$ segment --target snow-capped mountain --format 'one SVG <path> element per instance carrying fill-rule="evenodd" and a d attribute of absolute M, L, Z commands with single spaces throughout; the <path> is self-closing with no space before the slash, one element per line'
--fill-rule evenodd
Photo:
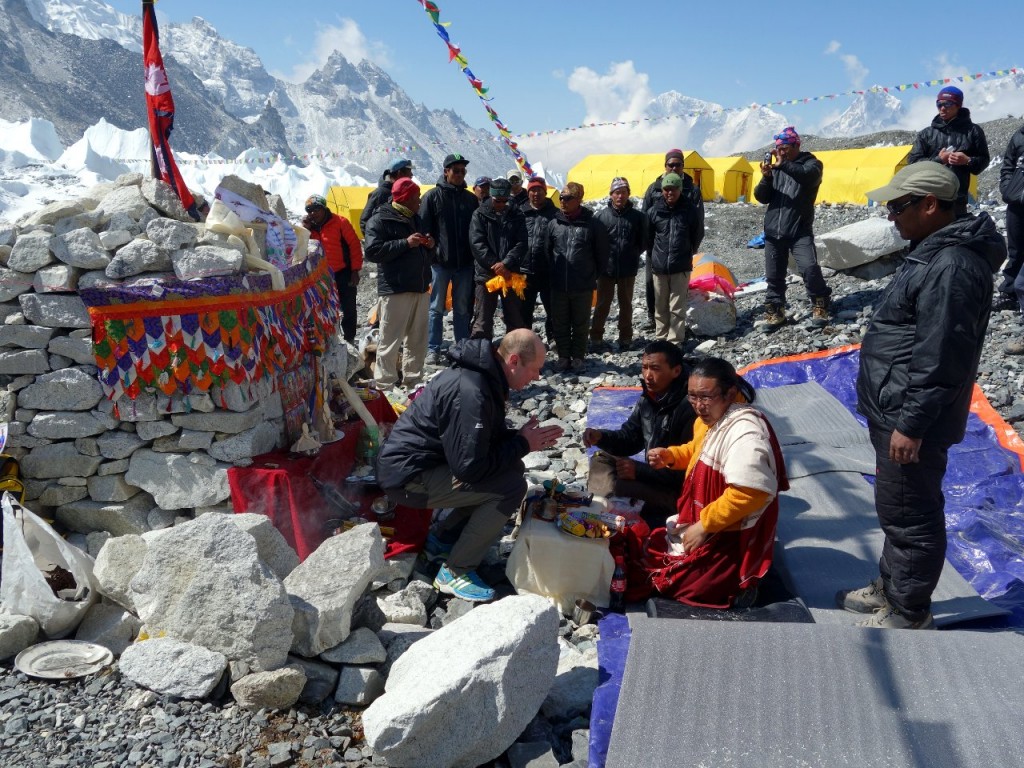
<path fill-rule="evenodd" d="M 850 106 L 835 119 L 824 125 L 818 133 L 827 137 L 854 136 L 890 129 L 901 124 L 905 116 L 903 102 L 890 93 L 880 89 L 876 91 L 869 90 L 855 97 Z"/>
<path fill-rule="evenodd" d="M 502 173 L 514 163 L 508 152 L 491 134 L 471 128 L 451 110 L 430 110 L 414 101 L 380 68 L 366 60 L 354 65 L 337 53 L 300 85 L 273 78 L 254 51 L 221 37 L 209 23 L 197 17 L 187 24 L 173 24 L 161 19 L 161 46 L 178 103 L 182 82 L 194 77 L 209 102 L 245 124 L 258 125 L 267 133 L 279 124 L 284 132 L 273 145 L 252 143 L 258 149 L 289 154 L 280 147 L 284 142 L 298 155 L 330 156 L 332 163 L 355 174 L 375 178 L 389 157 L 383 150 L 397 146 L 416 146 L 409 154 L 421 171 L 416 175 L 431 181 L 439 173 L 442 158 L 455 149 L 466 155 L 480 172 Z M 140 51 L 141 23 L 138 17 L 123 15 L 99 0 L 0 0 L 0 16 L 5 7 L 24 3 L 31 17 L 51 32 L 100 43 L 113 40 L 123 50 Z M 183 143 L 187 130 L 179 123 L 173 142 L 195 152 L 230 154 L 213 142 L 204 147 L 197 142 Z M 77 133 L 103 116 L 128 129 L 145 123 L 127 124 L 108 113 L 89 111 Z M 23 110 L 8 110 L 0 102 L 0 117 L 11 119 L 26 117 Z M 54 121 L 60 133 L 65 133 L 60 120 Z M 134 89 L 141 100 L 141 88 Z"/>

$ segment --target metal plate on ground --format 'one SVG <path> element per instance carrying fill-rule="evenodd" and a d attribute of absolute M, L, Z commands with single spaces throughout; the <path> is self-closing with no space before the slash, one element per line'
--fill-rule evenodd
<path fill-rule="evenodd" d="M 103 646 L 90 642 L 71 640 L 54 640 L 29 647 L 17 655 L 14 666 L 28 676 L 50 679 L 71 679 L 95 673 L 112 663 L 114 658 L 113 653 Z"/>

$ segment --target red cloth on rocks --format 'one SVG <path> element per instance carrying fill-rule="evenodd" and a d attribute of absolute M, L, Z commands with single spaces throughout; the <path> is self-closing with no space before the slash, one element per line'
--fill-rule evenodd
<path fill-rule="evenodd" d="M 346 478 L 355 466 L 357 446 L 363 422 L 351 422 L 341 427 L 345 435 L 341 440 L 323 446 L 317 456 L 307 457 L 283 451 L 278 451 L 255 457 L 250 467 L 231 467 L 227 473 L 235 513 L 251 512 L 267 515 L 303 561 L 331 534 L 334 526 L 327 523 L 337 516 L 311 480 L 311 475 L 343 492 Z M 386 540 L 385 559 L 402 553 L 421 551 L 429 530 L 431 511 L 398 506 L 394 518 L 380 523 L 395 530 L 394 536 Z M 378 423 L 394 422 L 396 417 L 387 400 L 382 396 L 365 404 Z M 384 492 L 377 490 L 365 494 L 361 502 L 361 516 L 374 521 L 375 515 L 369 511 L 372 500 Z"/>

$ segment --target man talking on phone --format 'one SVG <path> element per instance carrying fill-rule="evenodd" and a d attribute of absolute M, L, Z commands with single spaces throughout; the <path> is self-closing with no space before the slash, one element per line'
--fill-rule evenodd
<path fill-rule="evenodd" d="M 667 517 L 675 512 L 676 503 L 684 480 L 684 472 L 670 469 L 654 469 L 645 463 L 627 457 L 651 448 L 682 444 L 691 440 L 695 413 L 686 396 L 689 376 L 678 345 L 663 339 L 648 344 L 643 351 L 641 362 L 641 380 L 643 392 L 625 423 L 617 430 L 585 429 L 582 440 L 586 447 L 596 446 L 599 450 L 591 459 L 587 489 L 597 495 L 639 499 L 645 502 L 641 514 L 652 528 L 663 526 Z"/>
<path fill-rule="evenodd" d="M 392 186 L 392 203 L 378 207 L 368 223 L 364 249 L 366 260 L 378 264 L 378 294 L 380 298 L 380 336 L 375 367 L 375 379 L 382 390 L 394 387 L 399 381 L 397 362 L 399 353 L 404 346 L 402 384 L 408 389 L 421 382 L 427 349 L 427 321 L 432 264 L 435 242 L 432 236 L 424 233 L 423 223 L 418 215 L 421 201 L 419 186 L 410 178 L 401 178 Z"/>

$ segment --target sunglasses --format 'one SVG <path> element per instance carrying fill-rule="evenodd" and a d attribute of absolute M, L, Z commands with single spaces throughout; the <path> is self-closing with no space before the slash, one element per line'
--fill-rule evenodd
<path fill-rule="evenodd" d="M 937 108 L 947 108 L 951 107 L 956 106 L 956 102 L 952 101 L 942 100 L 944 101 L 937 101 L 936 104 Z"/>
<path fill-rule="evenodd" d="M 559 197 L 560 201 L 565 202 L 570 201 L 576 199 L 574 195 L 568 195 L 560 194 Z"/>
<path fill-rule="evenodd" d="M 925 198 L 922 196 L 912 196 L 908 201 L 898 204 L 890 202 L 886 204 L 886 208 L 890 216 L 899 216 L 908 209 Z"/>
<path fill-rule="evenodd" d="M 683 167 L 683 163 L 674 162 L 676 163 L 668 163 L 667 162 L 666 167 L 670 169 L 679 169 Z"/>

